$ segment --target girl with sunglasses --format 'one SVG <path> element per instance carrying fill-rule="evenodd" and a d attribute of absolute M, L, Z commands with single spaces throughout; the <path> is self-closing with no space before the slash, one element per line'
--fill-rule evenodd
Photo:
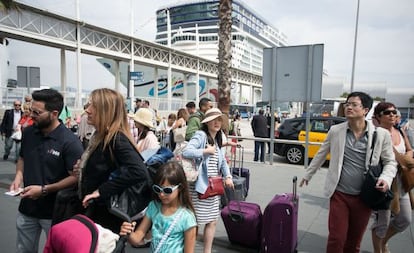
<path fill-rule="evenodd" d="M 174 253 L 179 252 L 190 253 L 194 251 L 196 236 L 196 227 L 197 225 L 193 206 L 190 197 L 188 185 L 184 172 L 180 164 L 176 162 L 168 162 L 158 170 L 154 180 L 153 191 L 154 199 L 149 205 L 145 216 L 135 231 L 134 231 L 136 223 L 132 223 L 124 222 L 121 227 L 120 235 L 130 234 L 128 238 L 128 242 L 133 245 L 139 245 L 150 228 L 152 233 L 151 252 L 161 253 L 165 253 L 169 252 Z"/>
<path fill-rule="evenodd" d="M 374 253 L 389 253 L 387 243 L 390 238 L 396 234 L 405 230 L 410 225 L 412 215 L 410 198 L 412 198 L 411 194 L 404 191 L 401 181 L 401 172 L 398 172 L 394 180 L 391 188 L 394 193 L 394 199 L 391 205 L 391 210 L 380 210 L 376 213 L 374 222 L 372 226 L 372 240 L 374 249 Z M 374 108 L 374 116 L 378 124 L 377 126 L 389 130 L 392 140 L 394 151 L 397 159 L 398 154 L 406 154 L 412 157 L 413 156 L 413 152 L 407 137 L 404 133 L 395 127 L 398 113 L 394 104 L 387 102 L 381 102 Z"/>

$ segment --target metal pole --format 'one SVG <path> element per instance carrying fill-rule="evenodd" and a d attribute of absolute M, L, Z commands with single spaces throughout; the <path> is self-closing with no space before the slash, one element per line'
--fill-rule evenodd
<path fill-rule="evenodd" d="M 352 69 L 351 80 L 351 84 L 350 91 L 353 92 L 354 90 L 354 81 L 355 63 L 356 55 L 357 41 L 358 29 L 359 11 L 360 0 L 357 0 L 357 8 L 356 17 L 355 32 L 354 41 L 353 56 Z"/>
<path fill-rule="evenodd" d="M 166 9 L 167 19 L 167 38 L 168 40 L 167 45 L 169 49 L 169 59 L 167 73 L 167 94 L 168 112 L 171 112 L 172 91 L 172 65 L 171 63 L 172 59 L 171 40 L 171 23 L 169 9 Z"/>
<path fill-rule="evenodd" d="M 131 46 L 131 57 L 129 70 L 128 77 L 130 77 L 130 72 L 134 72 L 135 71 L 134 67 L 135 64 L 134 57 L 134 11 L 133 4 L 133 0 L 130 0 L 130 26 Z M 128 85 L 129 85 L 127 97 L 129 98 L 130 104 L 130 110 L 134 112 L 134 107 L 133 103 L 135 95 L 134 81 L 129 78 L 129 82 Z"/>

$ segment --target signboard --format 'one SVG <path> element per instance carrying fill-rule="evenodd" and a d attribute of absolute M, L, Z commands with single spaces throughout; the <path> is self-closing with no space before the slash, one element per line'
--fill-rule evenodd
<path fill-rule="evenodd" d="M 277 47 L 264 49 L 263 64 L 263 80 L 262 101 L 268 101 L 288 102 L 293 101 L 299 102 L 304 101 L 320 101 L 322 93 L 323 50 L 323 44 L 296 46 L 284 47 Z"/>
<path fill-rule="evenodd" d="M 17 86 L 19 87 L 36 88 L 40 88 L 40 69 L 41 68 L 37 67 L 17 66 Z"/>
<path fill-rule="evenodd" d="M 136 84 L 139 82 L 143 82 L 144 80 L 143 75 L 144 77 L 144 73 L 140 71 L 136 71 L 138 72 L 130 72 L 130 80 L 133 80 L 135 85 Z"/>

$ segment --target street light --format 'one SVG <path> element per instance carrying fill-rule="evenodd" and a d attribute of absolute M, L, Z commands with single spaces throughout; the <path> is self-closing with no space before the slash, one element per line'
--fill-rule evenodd
<path fill-rule="evenodd" d="M 357 8 L 356 17 L 355 32 L 354 41 L 353 56 L 352 69 L 351 80 L 351 84 L 350 91 L 353 92 L 354 90 L 354 80 L 355 64 L 356 52 L 357 42 L 358 26 L 359 14 L 359 10 L 360 0 L 357 0 Z"/>

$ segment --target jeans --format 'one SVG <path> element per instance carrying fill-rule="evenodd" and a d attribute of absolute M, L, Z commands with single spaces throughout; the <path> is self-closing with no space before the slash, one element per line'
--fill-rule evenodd
<path fill-rule="evenodd" d="M 255 141 L 254 154 L 254 161 L 258 161 L 259 155 L 259 149 L 260 151 L 260 161 L 263 162 L 264 162 L 265 150 L 265 143 L 260 141 Z"/>
<path fill-rule="evenodd" d="M 45 231 L 47 237 L 49 230 L 51 226 L 51 219 L 41 219 L 30 217 L 18 212 L 16 222 L 17 233 L 16 246 L 16 253 L 38 253 L 39 241 L 40 235 L 42 230 Z"/>
<path fill-rule="evenodd" d="M 360 253 L 360 245 L 365 231 L 368 224 L 371 213 L 371 209 L 364 204 L 358 195 L 351 195 L 336 191 L 335 191 L 330 200 L 329 218 L 328 223 L 329 231 L 327 247 L 326 253 Z"/>
<path fill-rule="evenodd" d="M 20 146 L 20 142 L 17 143 L 16 141 L 9 137 L 5 137 L 4 155 L 10 156 L 10 152 L 13 146 L 14 143 L 15 145 L 15 160 L 17 160 L 19 156 Z"/>

